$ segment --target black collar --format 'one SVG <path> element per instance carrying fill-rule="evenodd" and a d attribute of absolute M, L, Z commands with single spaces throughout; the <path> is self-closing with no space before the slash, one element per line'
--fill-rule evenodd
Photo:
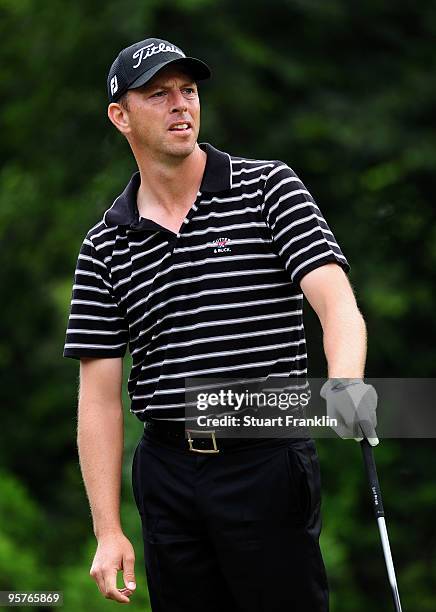
<path fill-rule="evenodd" d="M 200 148 L 206 152 L 207 156 L 206 164 L 200 188 L 201 193 L 208 192 L 212 193 L 229 190 L 231 187 L 231 175 L 230 158 L 228 154 L 217 149 L 208 143 L 199 143 Z M 112 205 L 105 213 L 103 217 L 103 221 L 106 226 L 124 225 L 138 227 L 139 215 L 137 207 L 137 194 L 140 184 L 140 174 L 138 170 L 131 178 L 125 189 L 115 200 Z M 149 219 L 145 223 L 141 222 L 141 228 L 145 230 L 145 224 L 152 229 L 161 227 Z"/>

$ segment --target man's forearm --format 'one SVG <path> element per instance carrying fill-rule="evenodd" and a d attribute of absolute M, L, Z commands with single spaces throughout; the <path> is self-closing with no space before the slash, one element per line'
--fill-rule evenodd
<path fill-rule="evenodd" d="M 121 531 L 120 514 L 120 497 L 123 444 L 123 413 L 121 401 L 115 402 L 112 406 L 95 403 L 82 399 L 79 403 L 77 440 L 81 470 L 92 513 L 94 532 L 97 538 L 105 533 L 113 531 Z"/>
<path fill-rule="evenodd" d="M 366 325 L 362 316 L 357 307 L 347 302 L 343 304 L 339 302 L 329 308 L 323 321 L 322 320 L 324 350 L 328 365 L 328 378 L 363 378 L 365 366 L 367 345 Z"/>

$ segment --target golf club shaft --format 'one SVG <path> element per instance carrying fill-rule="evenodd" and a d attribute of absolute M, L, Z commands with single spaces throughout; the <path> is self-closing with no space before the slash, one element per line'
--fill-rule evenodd
<path fill-rule="evenodd" d="M 386 566 L 394 603 L 395 612 L 402 612 L 397 583 L 387 531 L 384 514 L 381 492 L 377 474 L 373 450 L 367 439 L 364 439 L 360 442 L 367 475 L 370 487 L 372 502 L 379 529 L 383 550 Z"/>

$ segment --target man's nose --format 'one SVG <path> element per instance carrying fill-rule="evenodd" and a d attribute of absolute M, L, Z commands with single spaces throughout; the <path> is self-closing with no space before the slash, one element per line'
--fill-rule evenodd
<path fill-rule="evenodd" d="M 185 99 L 181 92 L 177 88 L 177 90 L 171 92 L 171 112 L 187 112 L 187 104 Z"/>

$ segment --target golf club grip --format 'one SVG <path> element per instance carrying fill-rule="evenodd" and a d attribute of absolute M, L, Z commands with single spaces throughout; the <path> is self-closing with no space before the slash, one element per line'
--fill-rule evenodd
<path fill-rule="evenodd" d="M 384 516 L 384 512 L 380 487 L 378 479 L 373 451 L 372 447 L 365 437 L 360 443 L 361 447 L 366 471 L 369 483 L 374 510 L 376 518 Z"/>

